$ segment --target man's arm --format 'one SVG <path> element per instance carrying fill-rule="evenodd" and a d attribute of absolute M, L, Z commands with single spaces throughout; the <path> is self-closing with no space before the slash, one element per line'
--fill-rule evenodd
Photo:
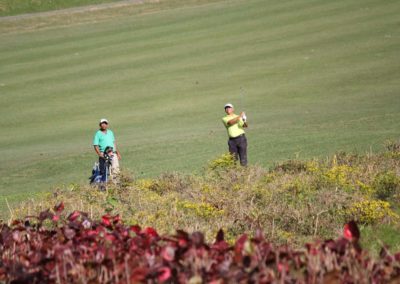
<path fill-rule="evenodd" d="M 121 156 L 119 150 L 117 150 L 115 151 L 119 160 L 121 160 Z M 117 149 L 116 141 L 114 141 L 114 149 Z"/>
<path fill-rule="evenodd" d="M 94 149 L 98 156 L 100 157 L 104 157 L 104 153 L 101 152 L 98 145 L 94 145 Z"/>
<path fill-rule="evenodd" d="M 228 125 L 232 125 L 238 123 L 242 117 L 243 116 L 243 112 L 241 112 L 240 115 L 235 118 L 232 119 L 227 122 Z"/>

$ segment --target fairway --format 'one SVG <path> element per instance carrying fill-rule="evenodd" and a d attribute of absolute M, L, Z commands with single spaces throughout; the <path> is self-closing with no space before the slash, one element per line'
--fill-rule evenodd
<path fill-rule="evenodd" d="M 109 119 L 123 157 L 122 166 L 134 173 L 137 178 L 155 176 L 167 171 L 200 172 L 207 161 L 227 151 L 227 135 L 221 121 L 224 103 L 232 102 L 238 110 L 246 110 L 250 126 L 247 132 L 249 144 L 249 162 L 269 166 L 274 162 L 294 157 L 307 158 L 325 156 L 339 150 L 364 152 L 370 150 L 379 151 L 385 139 L 398 139 L 400 135 L 400 19 L 400 2 L 372 0 L 306 1 L 233 0 L 229 1 L 204 1 L 183 7 L 175 0 L 171 6 L 152 4 L 150 13 L 138 5 L 136 13 L 124 13 L 124 9 L 114 11 L 115 16 L 95 21 L 70 21 L 61 17 L 54 25 L 41 28 L 39 24 L 30 29 L 18 29 L 17 19 L 8 30 L 4 27 L 11 24 L 0 17 L 1 32 L 0 37 L 0 114 L 2 161 L 0 167 L 0 210 L 5 210 L 5 197 L 11 203 L 61 184 L 86 183 L 96 157 L 91 145 L 100 117 Z"/>

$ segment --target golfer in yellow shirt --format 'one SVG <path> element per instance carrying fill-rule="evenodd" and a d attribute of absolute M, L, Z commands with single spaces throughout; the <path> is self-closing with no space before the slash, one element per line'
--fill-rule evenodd
<path fill-rule="evenodd" d="M 247 119 L 245 113 L 241 112 L 239 116 L 234 113 L 234 108 L 232 104 L 228 103 L 224 107 L 226 114 L 222 119 L 227 131 L 229 137 L 228 144 L 229 148 L 229 152 L 234 156 L 236 160 L 240 159 L 240 163 L 243 167 L 247 165 L 247 140 L 245 134 L 244 128 L 248 127 L 247 123 Z"/>

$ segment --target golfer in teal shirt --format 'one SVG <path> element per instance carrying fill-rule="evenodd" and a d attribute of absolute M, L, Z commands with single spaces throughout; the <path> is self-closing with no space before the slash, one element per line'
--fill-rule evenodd
<path fill-rule="evenodd" d="M 95 134 L 93 141 L 93 145 L 95 151 L 99 157 L 99 162 L 100 172 L 103 176 L 106 172 L 105 165 L 104 152 L 108 146 L 111 148 L 113 153 L 113 156 L 111 164 L 112 173 L 113 177 L 119 174 L 119 161 L 121 158 L 120 152 L 117 149 L 115 138 L 114 134 L 112 130 L 108 129 L 108 119 L 101 119 L 99 124 L 100 128 Z"/>
<path fill-rule="evenodd" d="M 100 152 L 104 152 L 107 147 L 112 147 L 114 150 L 115 146 L 114 144 L 115 142 L 115 138 L 113 133 L 112 130 L 107 129 L 104 131 L 100 129 L 96 132 L 96 133 L 93 140 L 93 144 L 96 148 L 97 145 L 100 151 Z"/>

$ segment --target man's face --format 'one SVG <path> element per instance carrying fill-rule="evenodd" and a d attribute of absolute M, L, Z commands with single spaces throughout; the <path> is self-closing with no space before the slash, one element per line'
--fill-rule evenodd
<path fill-rule="evenodd" d="M 225 112 L 229 115 L 233 113 L 234 111 L 234 109 L 230 107 L 226 107 L 228 108 L 225 108 Z"/>
<path fill-rule="evenodd" d="M 104 122 L 100 124 L 100 128 L 103 130 L 106 130 L 108 128 L 108 124 Z"/>

